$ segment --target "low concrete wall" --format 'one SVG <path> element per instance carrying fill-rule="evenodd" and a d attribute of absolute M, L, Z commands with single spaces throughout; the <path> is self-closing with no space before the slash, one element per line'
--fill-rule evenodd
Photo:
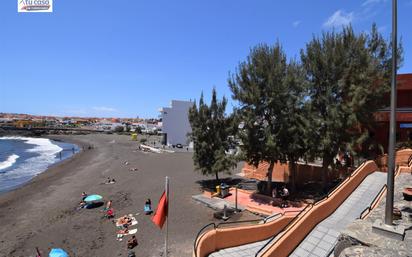
<path fill-rule="evenodd" d="M 282 237 L 262 252 L 261 256 L 268 257 L 287 257 L 295 248 L 318 223 L 333 213 L 356 188 L 361 183 L 365 177 L 378 169 L 374 161 L 368 161 L 360 166 L 353 174 L 344 181 L 333 191 L 329 195 L 329 197 L 318 202 L 303 215 L 297 219 L 287 228 Z"/>
<path fill-rule="evenodd" d="M 218 228 L 207 232 L 200 236 L 197 243 L 197 257 L 205 257 L 211 253 L 226 248 L 233 247 L 264 240 L 280 232 L 299 212 L 288 212 L 273 220 L 264 224 L 252 225 L 247 225 L 239 227 L 223 228 Z"/>
<path fill-rule="evenodd" d="M 297 164 L 297 168 L 295 182 L 297 186 L 301 186 L 308 181 L 322 181 L 322 167 L 312 165 L 304 164 Z M 267 176 L 266 176 L 269 165 L 268 163 L 262 162 L 256 167 L 252 165 L 245 163 L 244 167 L 242 170 L 245 175 L 245 177 L 258 179 L 259 180 L 267 180 Z M 289 165 L 288 163 L 275 163 L 272 173 L 272 180 L 275 182 L 279 182 L 288 183 L 290 174 Z"/>
<path fill-rule="evenodd" d="M 410 160 L 410 158 L 412 154 L 412 149 L 403 149 L 396 152 L 395 163 L 396 166 L 403 166 L 407 167 L 412 165 L 412 160 Z M 376 159 L 375 161 L 381 171 L 387 172 L 387 168 L 388 156 L 389 155 L 385 154 Z M 402 169 L 401 172 L 410 172 L 410 170 L 406 169 Z"/>

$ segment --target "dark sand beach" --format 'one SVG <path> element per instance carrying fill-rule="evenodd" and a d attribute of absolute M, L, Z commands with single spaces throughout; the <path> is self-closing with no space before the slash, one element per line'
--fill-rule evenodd
<path fill-rule="evenodd" d="M 89 134 L 91 135 L 60 136 L 56 138 L 83 146 L 94 145 L 95 149 L 87 149 L 72 158 L 50 168 L 19 189 L 0 195 L 0 256 L 10 257 L 35 256 L 35 246 L 39 247 L 45 257 L 53 247 L 66 249 L 71 257 L 116 256 L 127 256 L 126 239 L 120 242 L 116 240 L 116 228 L 110 221 L 103 219 L 102 208 L 74 210 L 80 201 L 82 191 L 103 195 L 105 200 L 111 199 L 117 216 L 138 213 L 137 237 L 139 244 L 134 250 L 137 256 L 162 256 L 164 240 L 164 231 L 157 228 L 143 212 L 143 206 L 146 199 L 151 198 L 154 209 L 164 188 L 164 177 L 170 175 L 170 197 L 169 238 L 170 256 L 180 257 L 191 256 L 194 238 L 201 227 L 210 222 L 216 221 L 212 217 L 214 211 L 191 200 L 191 195 L 200 193 L 200 188 L 196 181 L 207 178 L 194 172 L 192 153 L 171 153 L 159 154 L 136 151 L 137 143 L 130 140 L 129 136 Z M 102 184 L 108 176 L 115 178 L 117 183 L 109 185 Z M 242 219 L 254 218 L 251 214 L 244 213 Z M 138 168 L 138 171 L 130 171 L 129 168 Z M 130 165 L 123 165 L 126 160 Z"/>

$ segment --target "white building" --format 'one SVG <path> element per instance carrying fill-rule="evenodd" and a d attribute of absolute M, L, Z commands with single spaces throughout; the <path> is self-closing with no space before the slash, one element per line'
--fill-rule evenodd
<path fill-rule="evenodd" d="M 194 103 L 190 101 L 184 101 L 172 100 L 171 107 L 165 107 L 160 110 L 162 119 L 162 132 L 165 138 L 165 143 L 168 145 L 177 145 L 175 144 L 188 145 L 189 143 L 187 134 L 191 133 L 191 129 L 188 117 L 188 113 L 189 109 Z"/>

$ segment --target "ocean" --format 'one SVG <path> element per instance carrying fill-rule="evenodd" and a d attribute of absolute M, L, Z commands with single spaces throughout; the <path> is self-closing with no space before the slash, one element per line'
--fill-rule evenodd
<path fill-rule="evenodd" d="M 20 137 L 0 137 L 0 194 L 16 188 L 28 182 L 35 176 L 44 171 L 50 166 L 73 155 L 73 149 L 76 154 L 79 150 L 78 146 L 73 144 L 42 138 Z"/>

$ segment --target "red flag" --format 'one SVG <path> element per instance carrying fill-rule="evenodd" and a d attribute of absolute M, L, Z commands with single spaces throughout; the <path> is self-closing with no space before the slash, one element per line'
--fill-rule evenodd
<path fill-rule="evenodd" d="M 168 203 L 167 199 L 166 194 L 164 191 L 160 199 L 155 213 L 153 217 L 152 216 L 152 221 L 160 228 L 162 228 L 168 214 Z"/>

